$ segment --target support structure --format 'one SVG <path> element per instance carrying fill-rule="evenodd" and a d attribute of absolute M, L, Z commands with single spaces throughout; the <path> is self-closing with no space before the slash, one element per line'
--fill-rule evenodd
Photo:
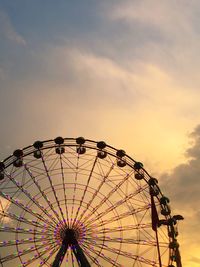
<path fill-rule="evenodd" d="M 60 267 L 64 258 L 65 255 L 70 245 L 72 248 L 73 252 L 80 267 L 90 267 L 90 265 L 83 251 L 77 241 L 75 231 L 72 229 L 68 229 L 65 231 L 65 235 L 63 239 L 62 244 L 58 252 L 52 265 L 52 267 Z"/>

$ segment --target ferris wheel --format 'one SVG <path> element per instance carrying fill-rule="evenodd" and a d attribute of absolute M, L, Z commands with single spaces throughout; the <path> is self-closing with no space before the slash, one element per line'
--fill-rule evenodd
<path fill-rule="evenodd" d="M 65 266 L 74 267 L 78 266 L 83 267 L 95 266 L 108 267 L 112 266 L 121 267 L 145 267 L 149 266 L 162 267 L 182 266 L 177 239 L 177 222 L 184 218 L 180 215 L 172 215 L 168 199 L 160 190 L 157 179 L 150 176 L 141 163 L 136 161 L 130 157 L 121 149 L 116 149 L 102 141 L 97 142 L 80 137 L 76 138 L 66 138 L 58 137 L 52 140 L 37 141 L 32 145 L 24 148 L 15 150 L 12 155 L 0 163 L 0 267 L 50 266 L 54 267 Z"/>

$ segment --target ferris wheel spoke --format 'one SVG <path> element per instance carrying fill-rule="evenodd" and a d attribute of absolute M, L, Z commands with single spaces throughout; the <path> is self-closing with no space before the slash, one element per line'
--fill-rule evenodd
<path fill-rule="evenodd" d="M 98 156 L 97 158 L 97 154 L 96 156 L 91 169 L 90 172 L 89 176 L 88 177 L 86 185 L 84 190 L 83 193 L 82 197 L 80 201 L 80 207 L 81 207 L 85 197 L 90 181 L 94 170 L 95 166 L 97 162 Z M 79 213 L 80 209 L 77 209 L 77 210 L 74 221 L 76 221 L 77 218 Z"/>
<path fill-rule="evenodd" d="M 144 212 L 140 218 L 138 219 L 138 223 L 141 224 L 144 220 L 146 216 L 147 215 L 149 210 L 147 208 L 145 212 L 144 210 Z M 152 225 L 151 224 L 151 226 L 152 226 Z"/>
<path fill-rule="evenodd" d="M 6 247 L 20 245 L 28 244 L 32 244 L 41 243 L 41 241 L 44 245 L 46 241 L 47 242 L 52 241 L 52 236 L 51 236 L 44 238 L 42 236 L 39 238 L 29 238 L 13 240 L 9 240 L 1 241 L 0 243 L 0 247 Z M 35 235 L 39 235 L 39 233 L 35 232 L 34 233 Z"/>
<path fill-rule="evenodd" d="M 70 158 L 71 155 L 72 156 L 74 159 L 74 154 L 75 152 L 73 148 L 68 147 L 68 149 L 69 149 L 67 154 L 69 154 L 70 156 L 66 156 L 63 152 L 62 157 L 62 159 L 66 167 L 70 169 L 74 169 L 74 170 L 76 169 L 76 165 Z"/>
<path fill-rule="evenodd" d="M 125 230 L 127 230 L 123 227 L 122 229 L 115 229 L 115 230 L 113 233 L 112 229 L 106 231 L 106 228 L 103 232 L 103 229 L 101 232 L 97 232 L 97 236 L 95 238 L 95 242 L 103 242 L 101 241 L 116 243 L 120 243 L 133 244 L 147 246 L 156 246 L 157 243 L 155 239 L 151 236 L 151 240 L 150 238 L 142 239 L 128 238 L 123 237 L 123 238 L 116 237 L 104 236 L 106 233 L 110 233 L 109 234 L 119 232 L 119 231 L 124 233 Z M 166 242 L 160 242 L 160 247 L 167 248 L 168 246 Z M 92 243 L 94 238 L 92 237 L 88 237 L 84 240 L 86 240 L 86 242 Z M 132 231 L 135 228 L 131 228 Z"/>
<path fill-rule="evenodd" d="M 55 254 L 58 249 L 58 246 L 54 244 L 51 245 L 51 242 L 50 245 L 47 247 L 45 249 L 43 245 L 42 250 L 40 247 L 39 250 L 37 246 L 36 249 L 37 252 L 36 253 L 37 257 L 33 257 L 35 258 L 32 260 L 36 260 L 40 258 L 43 260 L 41 261 L 39 266 L 43 266 L 47 261 L 49 259 L 53 256 L 54 252 Z M 44 254 L 49 254 L 46 258 L 42 258 L 42 256 L 46 255 Z M 27 267 L 30 263 L 28 261 Z M 48 266 L 50 266 L 49 263 Z"/>
<path fill-rule="evenodd" d="M 150 253 L 155 256 L 152 257 L 152 262 L 157 263 L 159 267 L 159 261 L 158 259 L 156 260 L 158 252 L 157 249 L 157 244 L 153 245 L 155 246 L 149 246 L 145 248 L 143 246 L 141 251 L 140 249 L 140 257 L 148 257 L 148 254 Z M 167 244 L 163 244 L 165 245 L 161 245 L 163 246 L 161 247 L 163 252 L 162 254 L 164 255 L 168 249 L 168 248 Z M 164 266 L 163 264 L 162 266 Z"/>
<path fill-rule="evenodd" d="M 27 261 L 25 263 L 23 260 L 23 265 L 21 266 L 25 267 L 28 266 L 35 261 L 39 259 L 40 259 L 40 263 L 39 266 L 43 266 L 47 264 L 44 264 L 51 258 L 53 253 L 55 253 L 57 249 L 54 249 L 54 245 L 50 246 L 48 250 L 44 249 L 40 252 L 37 251 L 35 255 Z M 48 253 L 50 253 L 46 258 L 43 258 L 44 255 Z M 48 266 L 50 267 L 49 263 Z M 50 252 L 49 251 L 50 249 Z"/>
<path fill-rule="evenodd" d="M 4 192 L 0 192 L 0 196 L 1 196 L 7 200 L 11 203 L 18 207 L 23 211 L 25 211 L 31 215 L 35 217 L 41 221 L 42 221 L 46 224 L 49 224 L 49 221 L 45 220 L 43 216 L 39 214 L 35 211 L 33 210 L 28 206 L 26 206 L 22 203 L 17 200 L 16 200 L 8 195 L 3 193 Z M 33 220 L 31 221 L 34 223 L 40 225 L 37 221 Z M 2 216 L 4 216 L 4 211 L 3 213 L 2 211 Z M 8 213 L 5 213 L 6 214 L 8 215 Z M 15 217 L 18 218 L 18 216 Z M 24 218 L 25 220 L 27 219 L 25 218 Z"/>
<path fill-rule="evenodd" d="M 95 256 L 96 254 L 96 262 L 98 258 L 98 257 L 102 259 L 107 262 L 112 264 L 112 266 L 121 267 L 122 267 L 121 264 L 119 264 L 113 259 L 108 256 L 107 256 L 101 252 L 101 251 L 100 249 L 99 253 L 95 251 L 91 245 L 89 243 L 88 247 L 86 244 L 82 246 L 86 249 L 84 250 L 87 251 L 87 250 L 92 252 Z M 100 246 L 96 246 L 95 244 L 95 248 L 97 248 L 97 247 L 101 249 L 103 248 Z M 118 254 L 115 254 L 115 258 L 116 256 Z M 102 266 L 101 264 L 100 266 Z"/>
<path fill-rule="evenodd" d="M 143 240 L 141 239 L 137 240 L 134 238 L 128 238 L 110 237 L 100 236 L 95 238 L 95 242 L 94 242 L 92 237 L 89 238 L 89 237 L 85 239 L 88 243 L 93 243 L 95 244 L 99 242 L 102 243 L 102 241 L 109 243 L 114 243 L 127 244 L 131 244 L 143 246 L 149 246 L 153 247 L 157 245 L 156 241 L 154 239 L 150 240 Z M 167 247 L 168 245 L 166 243 L 160 242 L 160 246 L 163 247 Z"/>
<path fill-rule="evenodd" d="M 95 191 L 91 198 L 86 207 L 81 214 L 79 218 L 79 220 L 81 220 L 85 213 L 89 208 L 95 199 L 97 195 L 100 191 L 100 190 L 104 184 L 106 180 L 110 174 L 114 167 L 114 163 L 113 163 L 105 176 L 103 176 L 103 178 L 101 182 Z"/>
<path fill-rule="evenodd" d="M 38 230 L 34 229 L 34 230 L 31 228 L 27 228 L 15 227 L 1 226 L 0 228 L 0 232 L 16 233 L 19 234 L 30 234 L 28 235 L 37 234 L 39 236 L 41 235 L 42 237 L 45 233 L 45 236 L 49 236 L 51 237 L 53 233 L 53 231 L 48 229 L 48 233 L 47 235 L 47 230 L 44 230 L 44 227 L 41 226 L 41 229 L 43 230 Z M 37 227 L 39 228 L 38 225 Z"/>
<path fill-rule="evenodd" d="M 51 203 L 44 192 L 41 188 L 37 181 L 35 177 L 32 173 L 30 169 L 27 165 L 26 163 L 24 166 L 28 174 L 31 178 L 36 186 L 36 187 L 39 191 L 41 195 L 52 211 L 55 215 L 58 221 L 56 221 L 54 217 L 50 216 L 49 213 L 47 213 L 48 215 L 51 219 L 52 221 L 53 219 L 56 224 L 59 220 L 59 217 L 57 213 L 53 207 Z M 46 214 L 46 208 L 44 213 Z"/>
<path fill-rule="evenodd" d="M 148 230 L 144 228 L 142 232 L 143 235 L 146 240 L 150 240 L 154 238 L 155 237 L 155 233 L 154 232 L 146 231 Z M 168 240 L 168 238 L 165 239 Z"/>
<path fill-rule="evenodd" d="M 117 221 L 128 217 L 144 211 L 147 209 L 149 209 L 149 206 L 147 205 L 145 206 L 143 206 L 143 207 L 128 211 L 120 214 L 121 215 L 111 217 L 111 218 L 103 220 L 99 225 L 103 226 L 110 223 L 115 222 Z M 85 224 L 87 227 L 93 227 L 93 225 L 95 225 L 97 218 L 94 219 L 96 220 L 91 220 Z"/>
<path fill-rule="evenodd" d="M 73 192 L 72 208 L 71 215 L 71 219 L 70 223 L 72 224 L 72 227 L 74 222 L 72 222 L 73 215 L 74 211 L 75 201 L 75 195 L 77 187 L 77 180 L 78 174 L 79 162 L 80 156 L 78 153 L 76 167 L 75 180 Z M 75 222 L 75 219 L 74 220 Z"/>
<path fill-rule="evenodd" d="M 36 200 L 28 191 L 18 184 L 16 180 L 12 178 L 9 174 L 6 173 L 6 177 L 10 179 L 10 181 L 12 181 L 19 190 L 19 191 L 23 192 L 26 197 L 31 201 L 48 217 L 56 223 L 55 219 L 47 213 L 45 208 L 38 203 L 40 202 L 36 201 Z M 27 172 L 31 177 L 33 180 L 33 177 L 30 172 L 30 171 L 26 165 L 24 165 L 25 169 Z"/>
<path fill-rule="evenodd" d="M 37 256 L 30 259 L 26 262 L 27 263 L 23 265 L 23 267 L 28 266 L 35 261 L 39 259 L 40 259 L 40 263 L 39 266 L 44 266 L 45 264 L 45 267 L 47 262 L 50 258 L 51 258 L 53 253 L 55 253 L 57 249 L 53 249 L 54 248 L 52 245 L 52 248 L 50 255 L 49 255 L 45 258 L 42 257 L 50 251 L 46 251 L 46 250 L 41 253 L 40 252 Z M 50 267 L 50 265 L 51 264 L 46 265 L 49 266 Z"/>
<path fill-rule="evenodd" d="M 42 161 L 46 174 L 47 177 L 52 189 L 52 191 L 56 200 L 57 204 L 63 220 L 65 223 L 65 218 L 63 212 L 61 208 L 60 203 L 57 196 L 55 189 L 53 185 L 51 177 L 50 177 L 48 168 L 47 168 L 43 154 L 42 152 L 41 157 Z M 57 215 L 57 216 L 60 222 L 60 218 L 58 214 Z M 55 211 L 54 212 L 55 214 Z"/>
<path fill-rule="evenodd" d="M 142 263 L 149 264 L 154 266 L 155 265 L 155 261 L 151 260 L 148 259 L 131 253 L 126 251 L 124 251 L 121 249 L 112 248 L 104 244 L 103 246 L 105 251 L 106 250 L 114 254 L 115 255 L 123 256 L 123 257 L 135 260 Z M 102 246 L 103 245 L 99 245 L 94 242 L 95 247 L 97 248 L 101 248 Z"/>
<path fill-rule="evenodd" d="M 43 243 L 42 245 L 38 246 L 37 248 L 33 246 L 29 248 L 24 250 L 18 251 L 18 255 L 17 253 L 10 254 L 4 257 L 0 257 L 2 258 L 0 259 L 2 263 L 12 260 L 19 257 L 19 256 L 21 257 L 37 250 L 45 248 L 44 247 Z M 51 244 L 53 248 L 54 245 L 52 240 L 50 243 L 49 241 L 49 246 L 46 248 L 44 249 L 47 250 L 51 249 L 51 245 L 50 247 Z"/>
<path fill-rule="evenodd" d="M 116 192 L 116 190 L 120 188 L 127 180 L 132 174 L 132 172 L 128 174 L 123 178 L 122 178 L 121 182 L 113 187 L 111 191 L 107 194 L 108 195 L 104 197 L 96 207 L 92 209 L 91 213 L 84 218 L 84 222 L 88 220 L 103 204 Z"/>
<path fill-rule="evenodd" d="M 144 229 L 148 229 L 151 228 L 151 223 L 147 224 L 139 224 L 125 225 L 122 227 L 123 226 L 118 227 L 114 227 L 106 228 L 101 229 L 101 225 L 99 224 L 98 224 L 93 228 L 92 229 L 96 231 L 98 231 L 99 234 L 103 233 L 107 234 L 108 233 L 114 233 L 121 232 L 121 231 L 125 232 L 129 231 L 130 232 L 134 230 L 140 230 L 140 231 Z M 89 230 L 88 233 L 90 233 Z M 91 232 L 92 234 L 92 231 Z"/>
<path fill-rule="evenodd" d="M 98 219 L 103 217 L 105 214 L 107 217 L 108 213 L 109 213 L 122 205 L 126 203 L 126 202 L 134 197 L 141 192 L 141 189 L 136 190 L 134 193 L 132 193 L 130 194 L 121 200 L 120 200 L 113 205 L 109 207 L 102 212 L 97 215 L 96 217 L 97 221 Z M 143 209 L 144 206 L 140 207 Z M 146 206 L 145 207 L 146 209 Z"/>
<path fill-rule="evenodd" d="M 54 231 L 54 229 L 50 223 L 46 221 L 45 224 L 42 224 L 37 221 L 33 220 L 30 220 L 22 216 L 18 216 L 14 214 L 7 212 L 0 212 L 0 214 L 1 216 L 10 220 L 10 219 L 18 222 L 19 223 L 23 223 L 40 228 L 44 230 L 44 227 L 48 227 L 49 232 L 50 231 Z M 7 226 L 1 226 L 0 229 L 0 231 L 7 231 L 7 229 L 17 229 L 19 230 L 24 228 L 16 227 L 18 228 L 14 228 Z M 32 229 L 29 229 L 29 231 L 32 231 Z"/>
<path fill-rule="evenodd" d="M 62 180 L 64 195 L 65 208 L 66 214 L 67 225 L 69 226 L 69 217 L 68 212 L 67 197 L 65 185 L 65 177 L 63 167 L 63 160 L 61 155 L 61 153 L 59 158 L 60 160 L 61 172 Z"/>

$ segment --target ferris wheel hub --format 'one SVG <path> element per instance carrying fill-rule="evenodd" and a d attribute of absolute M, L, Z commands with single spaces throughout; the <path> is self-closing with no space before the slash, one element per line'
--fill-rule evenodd
<path fill-rule="evenodd" d="M 71 226 L 70 227 L 65 224 L 62 222 L 56 226 L 54 233 L 54 237 L 57 244 L 60 245 L 64 242 L 66 241 L 70 247 L 71 246 L 77 244 L 77 243 L 82 244 L 84 240 L 86 233 L 86 229 L 83 224 L 75 224 Z"/>
<path fill-rule="evenodd" d="M 78 232 L 73 229 L 68 228 L 68 230 L 67 228 L 64 234 L 65 234 L 65 235 L 63 239 L 63 242 L 65 242 L 69 245 L 74 245 L 78 243 L 77 238 L 78 240 Z"/>

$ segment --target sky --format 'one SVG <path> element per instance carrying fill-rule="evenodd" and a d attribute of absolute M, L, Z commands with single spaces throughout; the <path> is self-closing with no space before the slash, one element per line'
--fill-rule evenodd
<path fill-rule="evenodd" d="M 179 238 L 184 267 L 200 267 L 199 246 L 199 237 L 200 201 L 199 196 L 200 184 L 199 180 L 200 168 L 200 80 L 199 72 L 200 66 L 200 2 L 196 0 L 162 0 L 80 0 L 60 0 L 56 1 L 50 0 L 0 0 L 0 121 L 1 129 L 0 156 L 2 160 L 12 153 L 14 149 L 24 147 L 38 140 L 52 139 L 57 136 L 70 137 L 83 136 L 88 139 L 103 140 L 117 148 L 122 148 L 135 159 L 143 162 L 146 169 L 159 180 L 162 190 L 171 200 L 171 205 L 174 212 L 181 213 L 186 219 L 179 225 L 180 233 Z"/>

